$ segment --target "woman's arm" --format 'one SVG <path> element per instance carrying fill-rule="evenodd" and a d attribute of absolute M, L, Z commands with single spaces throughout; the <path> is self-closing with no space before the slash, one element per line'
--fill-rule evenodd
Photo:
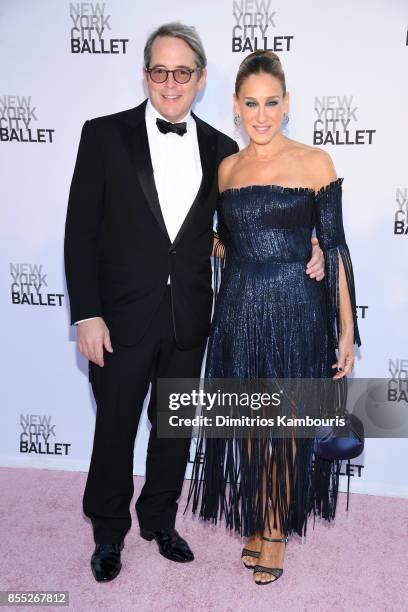
<path fill-rule="evenodd" d="M 354 327 L 352 307 L 344 268 L 341 256 L 338 254 L 339 266 L 339 318 L 340 326 L 338 347 L 339 349 L 338 362 L 332 365 L 333 370 L 336 366 L 338 372 L 333 378 L 340 378 L 351 373 L 353 368 L 355 359 L 353 343 L 354 333 Z"/>

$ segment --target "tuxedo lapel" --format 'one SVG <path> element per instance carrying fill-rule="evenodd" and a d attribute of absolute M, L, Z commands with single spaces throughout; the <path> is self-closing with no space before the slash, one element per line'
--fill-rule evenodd
<path fill-rule="evenodd" d="M 216 169 L 216 137 L 208 133 L 200 119 L 193 113 L 191 114 L 196 122 L 198 143 L 202 170 L 202 178 L 201 183 L 195 198 L 177 234 L 172 246 L 175 246 L 181 239 L 193 216 L 196 209 L 200 203 L 206 196 L 211 187 Z"/>
<path fill-rule="evenodd" d="M 132 164 L 136 171 L 137 177 L 144 193 L 146 199 L 161 229 L 170 241 L 162 213 L 155 183 L 145 119 L 146 101 L 135 109 L 135 120 L 127 134 L 129 148 Z"/>
<path fill-rule="evenodd" d="M 125 135 L 129 151 L 132 166 L 136 171 L 137 178 L 141 186 L 147 202 L 161 229 L 171 243 L 166 227 L 159 200 L 155 183 L 145 119 L 145 112 L 147 101 L 147 100 L 133 110 L 132 118 L 126 126 Z M 176 245 L 181 239 L 193 217 L 195 210 L 211 189 L 216 169 L 216 136 L 208 132 L 206 124 L 192 113 L 193 118 L 196 122 L 198 144 L 202 169 L 202 180 L 195 198 L 178 232 L 172 246 Z"/>

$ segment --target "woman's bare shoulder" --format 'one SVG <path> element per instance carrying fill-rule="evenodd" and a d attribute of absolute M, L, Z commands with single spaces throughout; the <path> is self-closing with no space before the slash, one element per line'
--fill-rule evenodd
<path fill-rule="evenodd" d="M 240 157 L 240 151 L 227 157 L 222 160 L 218 167 L 218 176 L 219 192 L 223 191 L 228 184 L 229 179 L 232 173 L 234 168 Z"/>
<path fill-rule="evenodd" d="M 303 157 L 303 163 L 305 164 L 307 173 L 310 177 L 315 191 L 335 180 L 337 177 L 336 171 L 331 157 L 328 152 L 320 148 L 307 145 L 303 145 L 305 146 Z"/>
<path fill-rule="evenodd" d="M 233 167 L 237 162 L 241 154 L 241 152 L 237 152 L 224 158 L 220 163 L 218 167 L 218 171 L 225 172 L 233 168 Z"/>
<path fill-rule="evenodd" d="M 310 155 L 310 169 L 313 180 L 315 191 L 317 191 L 329 184 L 337 178 L 337 174 L 331 157 L 327 151 L 318 148 L 314 148 Z"/>

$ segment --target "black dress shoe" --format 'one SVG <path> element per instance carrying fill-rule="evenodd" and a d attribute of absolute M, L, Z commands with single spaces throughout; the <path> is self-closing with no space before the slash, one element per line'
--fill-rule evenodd
<path fill-rule="evenodd" d="M 189 546 L 185 540 L 179 536 L 178 532 L 174 529 L 154 531 L 150 531 L 142 529 L 140 531 L 141 537 L 149 541 L 155 539 L 158 544 L 160 553 L 161 555 L 170 560 L 178 562 L 188 562 L 194 560 L 194 556 Z"/>
<path fill-rule="evenodd" d="M 112 544 L 96 544 L 96 547 L 91 559 L 91 564 L 92 572 L 97 582 L 98 581 L 105 581 L 105 582 L 113 580 L 119 573 L 121 569 L 121 551 L 124 547 L 124 543 L 123 540 L 120 544 L 116 543 Z"/>

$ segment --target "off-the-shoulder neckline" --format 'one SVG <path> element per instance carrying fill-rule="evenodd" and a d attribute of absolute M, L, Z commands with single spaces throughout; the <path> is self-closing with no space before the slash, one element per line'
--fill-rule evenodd
<path fill-rule="evenodd" d="M 239 193 L 247 190 L 251 191 L 266 188 L 269 190 L 276 190 L 285 193 L 303 193 L 310 194 L 316 197 L 336 186 L 341 186 L 344 179 L 340 177 L 321 187 L 316 193 L 313 188 L 300 186 L 298 187 L 291 187 L 272 184 L 253 184 L 245 186 L 228 188 L 219 193 L 221 195 Z"/>

